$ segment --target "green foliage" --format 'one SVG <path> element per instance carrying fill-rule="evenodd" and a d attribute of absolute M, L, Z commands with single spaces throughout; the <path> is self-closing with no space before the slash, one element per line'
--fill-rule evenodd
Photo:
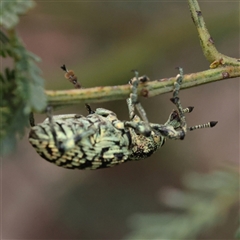
<path fill-rule="evenodd" d="M 240 227 L 239 227 L 235 235 L 235 238 L 240 239 Z"/>
<path fill-rule="evenodd" d="M 22 136 L 24 132 L 24 128 L 28 125 L 28 119 L 29 113 L 33 110 L 39 111 L 43 110 L 46 104 L 46 99 L 43 87 L 43 80 L 40 76 L 40 71 L 35 62 L 40 60 L 39 58 L 25 48 L 22 42 L 13 29 L 7 31 L 6 29 L 13 27 L 17 22 L 18 14 L 22 14 L 32 5 L 32 1 L 16 1 L 14 2 L 3 2 L 1 11 L 2 19 L 1 25 L 6 28 L 4 32 L 0 31 L 0 38 L 1 46 L 0 55 L 4 58 L 8 58 L 8 62 L 12 62 L 12 66 L 1 69 L 0 76 L 0 85 L 1 87 L 0 96 L 2 100 L 0 104 L 1 124 L 0 136 L 1 154 L 6 154 L 13 150 L 16 143 L 17 136 Z"/>
<path fill-rule="evenodd" d="M 228 171 L 217 171 L 210 174 L 203 174 L 191 173 L 183 180 L 184 184 L 189 190 L 185 192 L 179 190 L 169 189 L 163 193 L 163 199 L 166 205 L 172 209 L 172 211 L 161 214 L 140 214 L 132 217 L 130 223 L 134 231 L 125 239 L 197 239 L 197 237 L 213 227 L 224 222 L 228 212 L 231 207 L 239 201 L 239 176 L 236 172 Z"/>
<path fill-rule="evenodd" d="M 1 2 L 0 19 L 0 25 L 4 27 L 6 29 L 10 29 L 14 27 L 18 24 L 19 19 L 19 15 L 25 14 L 28 10 L 34 6 L 35 4 L 33 1 L 29 0 L 27 1 L 15 0 L 13 1 L 3 1 Z"/>

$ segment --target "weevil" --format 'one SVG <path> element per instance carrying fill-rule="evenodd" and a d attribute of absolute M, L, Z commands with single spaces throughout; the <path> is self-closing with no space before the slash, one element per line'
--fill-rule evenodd
<path fill-rule="evenodd" d="M 148 121 L 146 113 L 144 109 L 138 100 L 137 90 L 140 82 L 145 82 L 149 80 L 147 76 L 139 77 L 137 71 L 135 71 L 135 77 L 130 80 L 131 90 L 131 94 L 127 100 L 127 104 L 129 113 L 129 121 L 123 121 L 119 120 L 114 112 L 103 108 L 97 108 L 94 112 L 88 104 L 86 104 L 89 114 L 85 116 L 77 114 L 72 114 L 52 116 L 50 107 L 47 108 L 48 118 L 42 123 L 35 126 L 33 116 L 31 114 L 31 130 L 29 136 L 29 141 L 41 157 L 58 166 L 70 169 L 98 169 L 112 167 L 130 161 L 138 160 L 146 158 L 152 155 L 158 149 L 162 147 L 167 139 L 183 140 L 187 132 L 197 129 L 213 127 L 217 124 L 217 121 L 211 121 L 205 124 L 198 125 L 191 127 L 187 127 L 185 115 L 193 110 L 193 107 L 183 108 L 178 96 L 183 77 L 183 69 L 179 67 L 179 73 L 176 77 L 173 88 L 173 95 L 171 100 L 176 107 L 170 114 L 169 118 L 165 124 L 152 123 Z M 64 64 L 61 68 L 66 72 L 65 77 L 74 84 L 76 88 L 81 88 L 73 71 L 69 70 L 68 71 Z M 135 109 L 139 111 L 139 116 L 135 113 Z"/>

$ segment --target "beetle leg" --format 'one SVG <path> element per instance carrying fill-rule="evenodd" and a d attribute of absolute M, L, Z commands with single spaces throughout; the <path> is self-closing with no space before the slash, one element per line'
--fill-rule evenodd
<path fill-rule="evenodd" d="M 132 87 L 132 92 L 127 100 L 128 110 L 129 108 L 129 114 L 130 120 L 134 120 L 133 119 L 135 115 L 134 109 L 135 107 L 138 111 L 141 118 L 146 124 L 144 127 L 146 128 L 145 132 L 150 132 L 151 130 L 147 116 L 147 115 L 144 109 L 141 104 L 138 100 L 138 95 L 137 93 L 139 82 L 145 82 L 149 80 L 148 77 L 145 76 L 141 77 L 138 76 L 138 72 L 135 70 L 134 69 L 135 77 L 129 81 Z"/>

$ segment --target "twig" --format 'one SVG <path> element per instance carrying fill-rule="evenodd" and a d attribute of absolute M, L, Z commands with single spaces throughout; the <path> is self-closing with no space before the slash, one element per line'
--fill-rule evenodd
<path fill-rule="evenodd" d="M 229 57 L 218 52 L 218 51 L 214 45 L 214 41 L 209 32 L 207 28 L 200 8 L 197 0 L 188 0 L 190 10 L 192 18 L 193 21 L 197 29 L 199 35 L 200 41 L 201 46 L 204 54 L 207 60 L 211 63 L 210 68 L 214 68 L 219 66 L 220 65 L 225 65 L 240 66 L 240 59 L 237 59 Z"/>
<path fill-rule="evenodd" d="M 118 86 L 114 86 L 98 87 L 83 89 L 72 90 L 50 91 L 51 90 L 46 91 L 47 96 L 49 104 L 53 106 L 63 106 L 88 102 L 88 103 L 99 102 L 105 102 L 115 100 L 126 99 L 129 95 L 131 90 L 129 85 L 120 85 Z M 232 66 L 227 66 L 195 73 L 184 75 L 184 79 L 181 88 L 184 89 L 192 87 L 226 79 L 231 78 L 240 77 L 240 67 Z M 171 78 L 149 81 L 143 84 L 139 83 L 138 91 L 139 95 L 145 97 L 151 97 L 172 91 L 173 87 L 173 82 L 175 81 L 175 77 L 171 77 Z"/>
<path fill-rule="evenodd" d="M 211 63 L 210 70 L 184 75 L 183 82 L 181 88 L 183 89 L 230 78 L 240 77 L 240 60 L 226 56 L 218 52 L 210 35 L 207 29 L 197 0 L 188 0 L 189 5 L 193 21 L 198 31 L 201 45 L 205 56 Z M 99 87 L 84 89 L 60 91 L 45 91 L 48 99 L 48 104 L 55 107 L 58 106 L 65 106 L 74 104 L 85 103 L 102 102 L 125 99 L 129 96 L 131 90 L 129 85 L 122 85 L 118 86 Z M 172 91 L 174 82 L 176 77 L 172 77 L 148 82 L 139 85 L 138 94 L 144 97 L 151 97 Z M 125 78 L 122 82 L 126 82 Z"/>

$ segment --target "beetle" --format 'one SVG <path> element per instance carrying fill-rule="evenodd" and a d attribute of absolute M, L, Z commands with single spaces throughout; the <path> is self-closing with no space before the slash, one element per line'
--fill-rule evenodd
<path fill-rule="evenodd" d="M 205 124 L 198 125 L 191 127 L 187 127 L 185 115 L 193 110 L 193 107 L 183 108 L 178 96 L 183 77 L 183 69 L 179 67 L 179 73 L 174 84 L 173 95 L 171 99 L 177 110 L 173 110 L 165 124 L 152 123 L 148 121 L 146 113 L 144 109 L 138 100 L 137 89 L 140 82 L 145 82 L 149 80 L 147 76 L 138 77 L 138 72 L 135 70 L 135 77 L 130 80 L 132 90 L 127 102 L 129 114 L 129 121 L 123 121 L 119 120 L 114 112 L 103 108 L 98 108 L 94 111 L 86 104 L 89 114 L 85 116 L 77 114 L 69 114 L 52 116 L 50 107 L 46 108 L 48 116 L 43 123 L 36 125 L 34 123 L 33 115 L 31 115 L 31 129 L 29 135 L 29 141 L 41 157 L 58 166 L 70 169 L 98 169 L 112 167 L 130 161 L 143 159 L 149 157 L 158 149 L 162 147 L 167 139 L 183 140 L 188 130 L 191 131 L 196 129 L 214 127 L 218 121 L 211 121 Z M 61 68 L 66 72 L 65 77 L 74 84 L 76 88 L 81 88 L 73 71 L 68 70 L 64 64 Z M 135 113 L 135 109 L 139 111 L 139 116 Z"/>

